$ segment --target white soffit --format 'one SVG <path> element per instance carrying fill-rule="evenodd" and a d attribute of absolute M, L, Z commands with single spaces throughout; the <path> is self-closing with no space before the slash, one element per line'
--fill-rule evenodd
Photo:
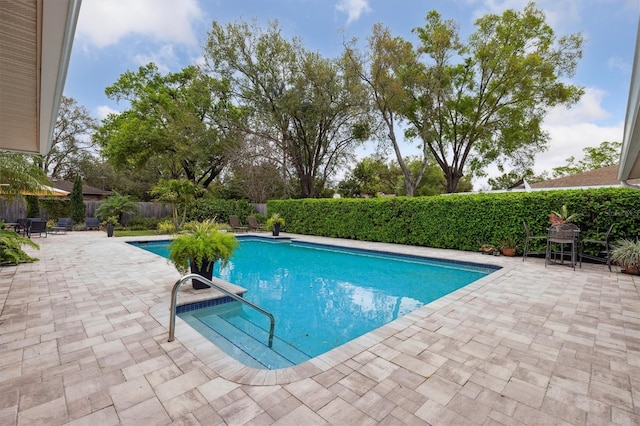
<path fill-rule="evenodd" d="M 0 0 L 0 149 L 45 154 L 50 150 L 53 132 L 66 77 L 76 23 L 80 8 L 81 0 Z"/>
<path fill-rule="evenodd" d="M 640 178 L 640 120 L 639 122 L 640 95 L 640 21 L 636 39 L 634 61 L 632 71 L 625 123 L 623 141 L 621 150 L 620 165 L 618 173 L 618 179 L 624 182 L 628 180 Z"/>

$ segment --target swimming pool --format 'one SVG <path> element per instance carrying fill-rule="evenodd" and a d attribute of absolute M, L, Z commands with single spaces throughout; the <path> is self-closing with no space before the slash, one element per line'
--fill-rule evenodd
<path fill-rule="evenodd" d="M 193 310 L 189 307 L 179 308 L 179 316 L 228 353 L 249 366 L 269 369 L 287 367 L 310 359 L 405 315 L 498 269 L 492 266 L 455 262 L 363 250 L 357 250 L 300 242 L 284 242 L 271 239 L 240 236 L 240 246 L 227 267 L 221 271 L 216 267 L 213 274 L 224 280 L 246 288 L 245 298 L 273 313 L 276 323 L 273 351 L 266 347 L 268 323 L 264 316 L 236 302 Z M 139 247 L 167 257 L 167 242 L 143 244 Z"/>

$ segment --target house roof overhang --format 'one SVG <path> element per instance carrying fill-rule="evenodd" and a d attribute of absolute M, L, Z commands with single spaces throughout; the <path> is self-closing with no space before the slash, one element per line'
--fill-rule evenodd
<path fill-rule="evenodd" d="M 621 150 L 620 165 L 618 172 L 618 179 L 624 184 L 628 185 L 627 180 L 640 178 L 640 109 L 640 20 L 636 37 L 634 61 L 632 71 L 628 101 L 625 122 L 623 142 Z M 636 184 L 632 186 L 640 189 Z"/>
<path fill-rule="evenodd" d="M 0 149 L 23 152 L 45 154 L 51 149 L 53 133 L 65 82 L 78 15 L 80 10 L 81 0 L 0 0 L 0 93 Z"/>

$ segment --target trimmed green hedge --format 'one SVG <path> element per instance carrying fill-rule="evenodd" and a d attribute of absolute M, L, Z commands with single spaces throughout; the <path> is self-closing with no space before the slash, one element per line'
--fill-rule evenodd
<path fill-rule="evenodd" d="M 277 212 L 285 218 L 287 232 L 331 237 L 476 251 L 484 243 L 497 245 L 504 238 L 515 235 L 522 244 L 525 234 L 522 222 L 526 219 L 533 235 L 545 235 L 550 225 L 548 217 L 551 211 L 558 211 L 563 204 L 567 205 L 570 213 L 579 213 L 579 217 L 575 222 L 580 228 L 585 238 L 601 238 L 613 222 L 612 240 L 624 237 L 636 238 L 640 230 L 640 193 L 629 188 L 602 188 L 600 189 L 544 191 L 488 194 L 457 194 L 428 197 L 407 197 L 360 199 L 326 199 L 272 200 L 267 203 L 268 215 Z"/>

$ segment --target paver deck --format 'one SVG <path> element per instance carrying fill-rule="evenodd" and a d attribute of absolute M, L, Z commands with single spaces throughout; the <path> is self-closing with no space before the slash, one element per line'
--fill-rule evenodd
<path fill-rule="evenodd" d="M 484 256 L 475 253 L 299 236 L 305 240 L 494 264 L 503 269 L 358 339 L 297 367 L 273 371 L 255 370 L 235 362 L 179 320 L 174 342 L 168 342 L 168 310 L 171 288 L 180 275 L 166 260 L 96 230 L 36 239 L 42 248 L 34 253 L 40 262 L 0 268 L 0 425 L 59 425 L 269 424 L 288 425 L 337 424 L 485 425 L 606 424 L 625 425 L 640 424 L 640 279 L 596 264 L 575 269 L 556 265 L 544 266 L 544 260 Z M 184 288 L 178 297 L 193 297 L 194 291 Z"/>

